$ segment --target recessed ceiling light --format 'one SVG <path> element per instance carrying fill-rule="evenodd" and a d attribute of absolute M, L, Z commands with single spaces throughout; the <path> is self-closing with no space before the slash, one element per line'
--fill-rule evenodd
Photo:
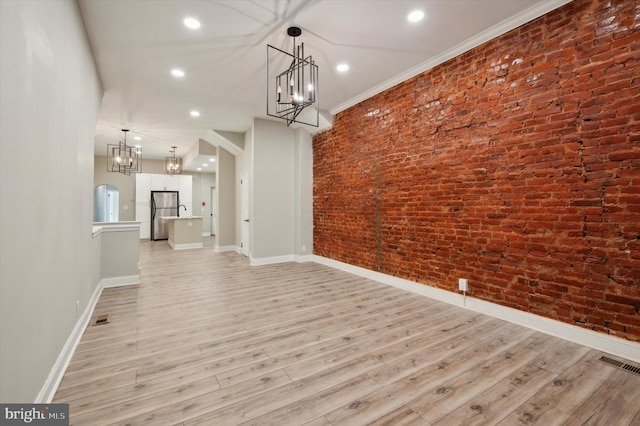
<path fill-rule="evenodd" d="M 214 162 L 215 160 L 215 158 L 210 158 L 209 160 L 210 162 Z"/>
<path fill-rule="evenodd" d="M 184 71 L 180 69 L 175 68 L 171 70 L 171 73 L 174 77 L 181 78 L 185 76 L 185 72 Z"/>
<path fill-rule="evenodd" d="M 424 17 L 424 12 L 420 10 L 415 10 L 408 14 L 407 19 L 410 22 L 417 22 L 421 21 Z"/>
<path fill-rule="evenodd" d="M 201 168 L 197 168 L 197 171 L 201 171 L 202 169 Z"/>
<path fill-rule="evenodd" d="M 349 70 L 349 65 L 345 63 L 340 63 L 342 64 L 338 64 L 336 68 L 338 72 L 345 72 Z"/>
<path fill-rule="evenodd" d="M 191 116 L 194 117 L 198 117 L 200 116 L 200 112 L 196 110 L 192 110 L 190 113 Z"/>
<path fill-rule="evenodd" d="M 143 139 L 139 136 L 135 136 L 134 139 L 135 140 L 139 141 L 139 140 Z"/>
<path fill-rule="evenodd" d="M 183 20 L 184 25 L 189 28 L 192 29 L 199 29 L 201 25 L 199 21 L 194 18 L 188 17 Z"/>
<path fill-rule="evenodd" d="M 202 165 L 203 167 L 207 167 L 209 165 L 207 163 L 203 163 Z"/>

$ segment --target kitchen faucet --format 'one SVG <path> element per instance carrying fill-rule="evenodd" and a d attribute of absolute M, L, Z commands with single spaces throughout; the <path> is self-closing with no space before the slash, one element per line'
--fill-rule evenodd
<path fill-rule="evenodd" d="M 179 205 L 178 208 L 178 217 L 179 215 L 180 207 L 184 207 L 185 208 L 185 212 L 187 211 L 187 207 L 184 205 Z"/>

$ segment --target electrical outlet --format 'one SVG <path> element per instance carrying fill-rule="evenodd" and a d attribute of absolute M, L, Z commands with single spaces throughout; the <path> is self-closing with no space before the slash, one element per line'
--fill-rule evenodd
<path fill-rule="evenodd" d="M 468 279 L 460 278 L 459 279 L 459 291 L 467 292 L 468 290 Z"/>

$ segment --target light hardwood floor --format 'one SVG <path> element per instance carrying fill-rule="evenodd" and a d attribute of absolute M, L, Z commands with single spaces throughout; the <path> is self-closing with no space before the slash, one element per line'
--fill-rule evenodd
<path fill-rule="evenodd" d="M 254 267 L 240 254 L 215 252 L 208 237 L 204 250 L 172 251 L 165 242 L 141 242 L 141 285 L 104 290 L 93 316 L 109 314 L 108 324 L 88 326 L 53 401 L 70 403 L 71 425 L 104 425 L 418 425 L 640 425 L 640 376 L 599 361 L 601 352 L 470 311 L 436 301 L 314 263 L 292 263 Z"/>

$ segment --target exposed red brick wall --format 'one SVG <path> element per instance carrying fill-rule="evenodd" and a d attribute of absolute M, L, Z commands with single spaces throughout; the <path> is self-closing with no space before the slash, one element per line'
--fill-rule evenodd
<path fill-rule="evenodd" d="M 471 296 L 632 340 L 640 340 L 640 7 L 636 1 L 578 0 L 335 115 L 332 128 L 314 136 L 314 253 L 323 256 L 455 292 L 459 276 L 469 278 Z"/>

